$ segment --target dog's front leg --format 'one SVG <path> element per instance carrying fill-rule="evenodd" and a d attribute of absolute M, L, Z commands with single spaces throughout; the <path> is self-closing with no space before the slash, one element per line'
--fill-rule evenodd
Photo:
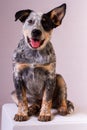
<path fill-rule="evenodd" d="M 22 87 L 18 89 L 20 89 L 18 93 L 17 91 L 18 105 L 18 111 L 16 115 L 15 113 L 14 120 L 17 121 L 24 121 L 28 120 L 28 105 L 26 95 L 26 89 L 25 91 L 24 86 L 19 86 Z M 21 91 L 21 95 L 20 93 Z"/>
<path fill-rule="evenodd" d="M 41 121 L 50 121 L 51 119 L 51 112 L 52 102 L 51 98 L 48 102 L 46 99 L 46 92 L 44 92 L 44 94 L 42 104 L 41 110 L 39 116 L 38 120 Z"/>
<path fill-rule="evenodd" d="M 23 74 L 23 69 L 27 67 L 22 65 L 23 64 L 19 64 L 17 65 L 16 65 L 14 70 L 15 70 L 13 74 L 15 89 L 16 89 L 16 93 L 18 101 L 18 105 L 17 103 L 18 107 L 18 111 L 16 115 L 15 113 L 14 120 L 17 121 L 24 121 L 28 120 L 28 103 L 26 95 L 26 88 L 25 83 L 22 76 Z"/>
<path fill-rule="evenodd" d="M 41 121 L 50 121 L 51 119 L 51 113 L 52 101 L 52 97 L 54 89 L 54 80 L 52 79 L 48 79 L 46 82 L 45 88 L 43 96 L 41 109 L 38 120 Z"/>
<path fill-rule="evenodd" d="M 17 121 L 24 121 L 28 120 L 28 105 L 27 100 L 25 94 L 25 90 L 22 90 L 22 97 L 23 95 L 22 99 L 19 99 L 18 102 L 18 111 L 16 115 L 15 113 L 14 120 Z M 24 92 L 23 93 L 23 91 L 24 91 Z"/>

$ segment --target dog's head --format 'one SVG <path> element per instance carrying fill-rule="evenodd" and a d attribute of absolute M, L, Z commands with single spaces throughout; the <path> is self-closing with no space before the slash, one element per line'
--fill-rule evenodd
<path fill-rule="evenodd" d="M 17 21 L 19 19 L 23 24 L 23 34 L 26 42 L 29 46 L 30 48 L 39 50 L 44 48 L 50 39 L 51 37 L 52 30 L 58 26 L 62 23 L 62 18 L 63 20 L 66 10 L 66 4 L 62 4 L 61 6 L 55 8 L 49 12 L 44 14 L 37 13 L 33 11 L 28 9 L 29 10 L 23 10 L 16 12 L 15 17 L 15 21 Z"/>

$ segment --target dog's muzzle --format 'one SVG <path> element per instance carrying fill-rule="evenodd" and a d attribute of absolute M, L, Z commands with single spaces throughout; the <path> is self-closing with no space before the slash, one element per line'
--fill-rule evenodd
<path fill-rule="evenodd" d="M 36 29 L 32 30 L 31 34 L 32 38 L 29 38 L 27 35 L 27 40 L 31 47 L 34 48 L 38 48 L 43 44 L 45 39 L 43 40 L 41 40 L 41 38 L 42 32 L 40 30 Z"/>

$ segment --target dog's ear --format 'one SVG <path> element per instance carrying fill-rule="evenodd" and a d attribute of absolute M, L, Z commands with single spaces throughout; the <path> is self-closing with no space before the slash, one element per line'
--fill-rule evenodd
<path fill-rule="evenodd" d="M 26 9 L 28 10 L 21 10 L 17 12 L 16 11 L 15 17 L 15 21 L 17 21 L 19 19 L 23 24 L 27 18 L 32 11 L 33 10 Z"/>
<path fill-rule="evenodd" d="M 65 3 L 60 6 L 55 8 L 46 14 L 50 17 L 50 20 L 51 18 L 53 25 L 54 23 L 54 27 L 56 27 L 60 25 L 62 21 L 63 17 L 64 18 L 66 11 L 66 4 Z"/>

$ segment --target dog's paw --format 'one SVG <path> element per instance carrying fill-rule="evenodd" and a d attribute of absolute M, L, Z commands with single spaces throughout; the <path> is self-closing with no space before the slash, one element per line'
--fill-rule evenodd
<path fill-rule="evenodd" d="M 63 106 L 62 106 L 58 108 L 58 114 L 63 116 L 67 115 L 67 108 Z"/>
<path fill-rule="evenodd" d="M 28 115 L 30 116 L 38 114 L 38 113 L 40 110 L 40 106 L 36 104 L 31 105 L 28 109 Z"/>
<path fill-rule="evenodd" d="M 28 110 L 28 115 L 31 116 L 35 114 L 35 110 L 31 107 L 29 107 Z"/>
<path fill-rule="evenodd" d="M 15 114 L 14 119 L 16 121 L 21 121 L 19 122 L 23 121 L 27 121 L 29 117 L 27 115 L 23 115 Z"/>
<path fill-rule="evenodd" d="M 48 115 L 43 114 L 45 115 L 39 115 L 38 120 L 41 121 L 45 122 L 50 121 L 51 121 L 51 115 L 47 114 Z"/>

